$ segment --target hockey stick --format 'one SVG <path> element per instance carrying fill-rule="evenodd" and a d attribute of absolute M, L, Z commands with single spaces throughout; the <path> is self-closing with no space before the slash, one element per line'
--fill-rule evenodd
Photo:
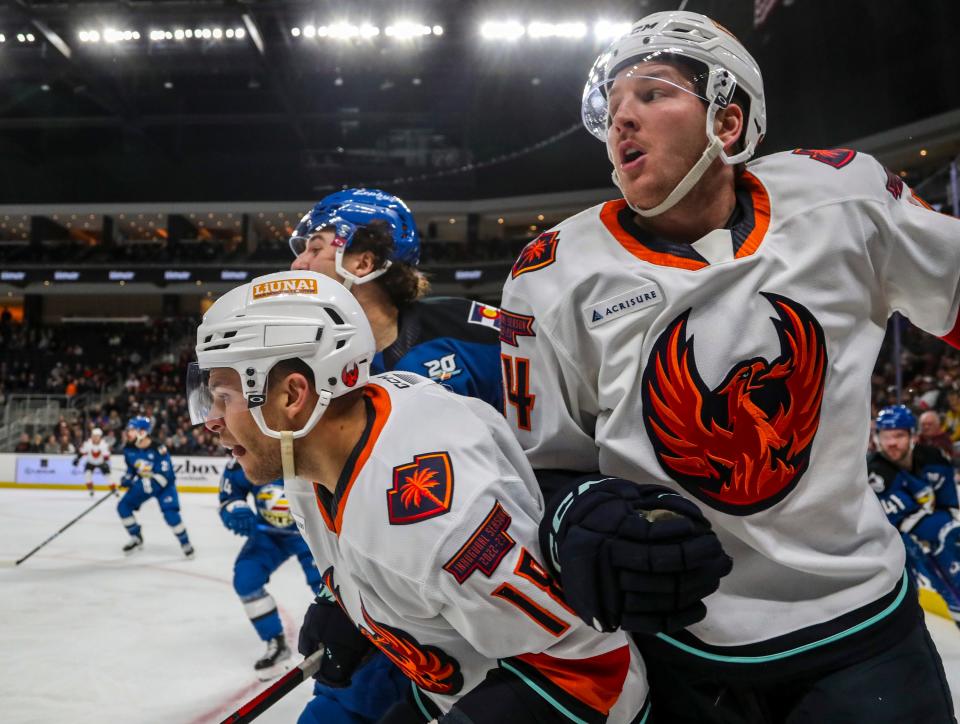
<path fill-rule="evenodd" d="M 266 689 L 257 695 L 223 720 L 220 724 L 246 724 L 252 721 L 304 681 L 312 677 L 319 668 L 324 649 L 321 648 L 292 669 Z"/>
<path fill-rule="evenodd" d="M 90 512 L 109 498 L 116 494 L 111 490 L 104 496 L 99 499 L 80 514 L 66 524 L 23 557 L 13 563 L 14 566 L 18 566 L 29 558 Z"/>

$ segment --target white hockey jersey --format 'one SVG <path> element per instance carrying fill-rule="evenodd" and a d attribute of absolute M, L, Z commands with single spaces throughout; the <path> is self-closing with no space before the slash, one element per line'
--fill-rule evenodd
<path fill-rule="evenodd" d="M 284 482 L 293 515 L 321 570 L 326 585 L 361 631 L 404 671 L 413 683 L 415 696 L 429 712 L 447 711 L 497 666 L 512 672 L 557 709 L 557 721 L 606 721 L 631 722 L 645 705 L 646 683 L 641 659 L 623 633 L 601 634 L 582 623 L 563 603 L 557 587 L 542 565 L 536 530 L 544 507 L 533 472 L 503 418 L 486 403 L 450 393 L 437 384 L 413 374 L 393 372 L 372 377 L 365 391 L 368 425 L 332 494 L 321 485 L 298 478 Z"/>
<path fill-rule="evenodd" d="M 659 637 L 685 652 L 712 661 L 764 663 L 856 633 L 894 613 L 906 593 L 903 546 L 868 485 L 865 454 L 869 428 L 870 378 L 891 312 L 899 311 L 931 334 L 957 337 L 960 222 L 931 209 L 870 156 L 839 149 L 784 152 L 753 161 L 738 186 L 739 220 L 688 245 L 645 237 L 622 199 L 587 209 L 529 243 L 515 264 L 504 290 L 500 322 L 507 414 L 533 467 L 589 471 L 671 486 L 697 501 L 735 564 L 707 602 L 708 617 L 679 635 Z"/>
<path fill-rule="evenodd" d="M 80 454 L 84 463 L 89 465 L 96 466 L 104 464 L 109 464 L 110 454 L 110 447 L 103 438 L 95 444 L 91 438 L 85 441 L 81 447 Z"/>

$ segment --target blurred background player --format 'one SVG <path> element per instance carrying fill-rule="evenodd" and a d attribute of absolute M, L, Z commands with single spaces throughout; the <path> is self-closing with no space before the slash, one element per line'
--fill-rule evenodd
<path fill-rule="evenodd" d="M 271 576 L 290 556 L 296 556 L 304 572 L 308 585 L 315 595 L 320 595 L 322 588 L 321 577 L 306 543 L 301 537 L 292 518 L 281 479 L 262 486 L 255 486 L 247 479 L 235 458 L 230 458 L 220 482 L 220 516 L 227 529 L 246 538 L 234 564 L 233 585 L 256 632 L 267 645 L 266 652 L 253 666 L 261 680 L 272 678 L 281 672 L 292 653 L 286 642 L 275 599 L 264 589 Z M 252 494 L 254 501 L 253 509 L 247 502 Z"/>
<path fill-rule="evenodd" d="M 93 475 L 93 470 L 100 470 L 106 479 L 110 480 L 110 468 L 109 464 L 110 452 L 109 446 L 103 438 L 103 431 L 98 427 L 94 427 L 91 433 L 91 437 L 84 442 L 73 462 L 74 466 L 78 465 L 80 461 L 84 459 L 84 468 L 85 482 L 90 496 L 94 496 Z M 116 493 L 116 486 L 110 482 L 111 489 Z"/>
<path fill-rule="evenodd" d="M 192 558 L 195 552 L 180 515 L 180 508 L 172 461 L 166 447 L 153 441 L 150 436 L 153 422 L 148 418 L 140 416 L 131 419 L 127 427 L 127 443 L 122 450 L 128 468 L 119 485 L 127 490 L 118 504 L 117 510 L 123 524 L 130 535 L 130 540 L 123 547 L 123 552 L 129 554 L 143 547 L 141 527 L 133 514 L 152 496 L 157 499 L 165 520 L 180 543 L 182 551 L 187 558 Z"/>
<path fill-rule="evenodd" d="M 936 591 L 942 595 L 956 619 L 960 613 L 960 508 L 952 464 L 941 449 L 917 443 L 917 419 L 904 404 L 884 408 L 878 413 L 875 424 L 877 450 L 868 455 L 869 482 L 879 498 L 888 519 L 902 534 L 908 554 L 908 562 L 915 576 L 924 576 Z"/>
<path fill-rule="evenodd" d="M 302 218 L 289 241 L 295 257 L 290 270 L 310 270 L 344 283 L 357 299 L 372 328 L 377 351 L 371 365 L 371 374 L 404 370 L 427 376 L 456 393 L 484 400 L 500 411 L 502 404 L 499 339 L 499 309 L 469 299 L 448 297 L 424 299 L 430 288 L 427 278 L 416 269 L 420 255 L 420 237 L 409 207 L 399 198 L 378 189 L 354 189 L 332 193 L 320 201 Z M 331 721 L 364 723 L 376 721 L 406 685 L 405 677 L 378 652 L 354 675 L 350 687 L 334 688 L 317 682 L 314 698 L 300 718 L 300 724 Z M 322 598 L 311 609 L 313 617 L 334 616 L 338 608 Z M 347 643 L 358 633 L 351 627 L 341 634 Z M 313 651 L 300 647 L 300 654 L 309 655 Z"/>

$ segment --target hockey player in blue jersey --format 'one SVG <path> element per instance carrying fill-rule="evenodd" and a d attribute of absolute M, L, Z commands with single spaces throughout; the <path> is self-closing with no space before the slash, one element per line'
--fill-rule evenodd
<path fill-rule="evenodd" d="M 123 449 L 127 470 L 120 482 L 120 487 L 128 489 L 119 502 L 117 508 L 121 521 L 130 535 L 130 540 L 123 547 L 124 553 L 129 554 L 143 547 L 143 540 L 141 528 L 134 515 L 144 502 L 152 497 L 157 499 L 166 522 L 181 544 L 181 549 L 187 558 L 194 557 L 194 550 L 180 515 L 180 509 L 172 461 L 166 447 L 153 441 L 150 436 L 153 422 L 148 418 L 139 416 L 131 419 L 127 427 L 127 443 Z"/>
<path fill-rule="evenodd" d="M 327 196 L 302 218 L 289 241 L 295 257 L 291 270 L 312 270 L 339 281 L 354 292 L 372 326 L 378 350 L 370 368 L 373 374 L 399 370 L 411 371 L 439 382 L 456 393 L 482 399 L 499 408 L 502 404 L 499 346 L 499 309 L 469 299 L 449 297 L 422 299 L 429 291 L 429 282 L 415 267 L 419 263 L 420 240 L 412 215 L 402 200 L 377 189 L 348 189 Z"/>
<path fill-rule="evenodd" d="M 876 451 L 868 455 L 869 483 L 877 494 L 890 522 L 901 531 L 908 554 L 908 563 L 916 577 L 921 577 L 943 597 L 955 619 L 960 621 L 960 506 L 952 464 L 939 448 L 916 444 L 917 419 L 904 404 L 881 409 L 876 419 Z"/>
<path fill-rule="evenodd" d="M 290 269 L 315 271 L 343 283 L 356 296 L 373 330 L 377 351 L 371 366 L 371 375 L 392 371 L 411 371 L 432 379 L 456 393 L 481 399 L 502 409 L 498 308 L 467 299 L 449 297 L 422 299 L 429 291 L 429 282 L 417 269 L 420 253 L 420 239 L 412 214 L 402 199 L 376 189 L 349 189 L 331 194 L 317 203 L 300 221 L 289 241 L 295 259 Z M 314 698 L 300 717 L 299 724 L 357 724 L 377 721 L 410 685 L 403 674 L 380 653 L 366 654 L 370 647 L 338 606 L 319 598 L 309 610 L 301 633 L 299 651 L 305 656 L 313 653 L 312 641 L 324 640 L 327 652 L 321 672 L 326 682 L 340 681 L 342 689 L 317 683 Z"/>
<path fill-rule="evenodd" d="M 265 681 L 281 673 L 292 654 L 286 642 L 282 625 L 275 601 L 265 588 L 273 572 L 292 556 L 296 556 L 305 574 L 308 585 L 317 596 L 322 591 L 322 580 L 308 547 L 296 529 L 284 492 L 282 479 L 257 488 L 247 479 L 240 466 L 233 457 L 226 467 L 220 483 L 220 516 L 226 529 L 246 538 L 234 565 L 233 585 L 256 632 L 267 645 L 266 653 L 253 665 L 259 678 Z M 253 508 L 248 503 L 251 495 L 254 501 Z"/>

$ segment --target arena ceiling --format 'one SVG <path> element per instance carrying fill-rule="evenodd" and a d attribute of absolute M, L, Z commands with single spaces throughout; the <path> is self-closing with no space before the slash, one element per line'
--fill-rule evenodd
<path fill-rule="evenodd" d="M 276 0 L 163 0 L 115 2 L 13 0 L 0 7 L 0 204 L 310 199 L 340 185 L 377 182 L 404 196 L 421 199 L 472 199 L 597 188 L 610 185 L 603 147 L 577 126 L 583 79 L 602 43 L 593 36 L 597 20 L 626 21 L 679 4 L 656 0 L 579 2 L 476 0 L 410 0 L 401 3 Z M 779 0 L 761 28 L 754 28 L 752 0 L 690 0 L 685 8 L 714 15 L 743 40 L 763 68 L 768 97 L 769 131 L 763 150 L 837 146 L 960 108 L 960 46 L 951 35 L 960 24 L 958 2 L 919 0 L 908 5 L 857 0 Z M 521 23 L 583 21 L 588 31 L 581 39 L 522 37 L 512 42 L 484 40 L 479 31 L 485 21 L 513 19 Z M 901 156 L 905 170 L 921 175 L 960 151 L 952 136 L 926 157 Z M 398 20 L 415 21 L 431 31 L 413 39 L 398 40 Z M 358 34 L 351 40 L 332 39 L 341 32 Z"/>

